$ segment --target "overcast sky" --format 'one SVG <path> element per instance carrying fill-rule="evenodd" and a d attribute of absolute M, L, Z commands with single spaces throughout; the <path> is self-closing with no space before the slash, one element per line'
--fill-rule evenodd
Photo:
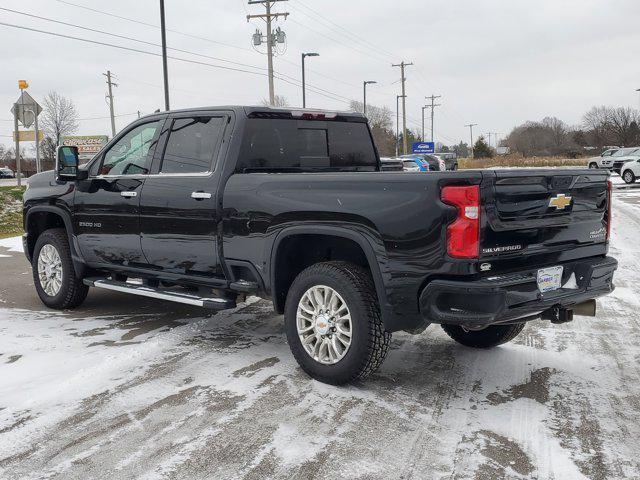
<path fill-rule="evenodd" d="M 319 57 L 307 59 L 307 83 L 323 91 L 307 91 L 307 107 L 346 109 L 349 99 L 362 100 L 362 80 L 379 81 L 368 89 L 368 103 L 387 106 L 395 112 L 395 96 L 400 93 L 400 71 L 390 63 L 414 62 L 407 70 L 407 110 L 410 128 L 419 130 L 424 95 L 442 95 L 435 120 L 436 140 L 449 144 L 470 138 L 465 123 L 477 123 L 474 134 L 490 132 L 508 133 L 515 124 L 554 115 L 573 125 L 579 123 L 583 113 L 593 105 L 638 106 L 640 82 L 640 2 L 636 0 L 395 0 L 293 0 L 278 2 L 273 11 L 289 11 L 289 18 L 276 22 L 287 34 L 286 50 L 274 60 L 277 75 L 299 85 L 301 51 L 321 53 Z M 25 78 L 30 84 L 29 93 L 38 100 L 54 89 L 75 102 L 81 120 L 80 134 L 110 134 L 109 120 L 108 115 L 104 72 L 108 69 L 116 74 L 118 87 L 114 90 L 117 130 L 134 119 L 138 110 L 145 114 L 163 106 L 161 58 L 0 25 L 0 141 L 9 145 L 12 126 L 10 108 L 18 95 L 17 80 Z M 247 5 L 247 0 L 165 0 L 169 47 L 194 53 L 169 51 L 174 57 L 247 70 L 254 74 L 169 59 L 171 108 L 232 104 L 256 104 L 268 96 L 266 72 L 267 57 L 251 48 L 251 36 L 257 28 L 266 31 L 262 20 L 246 22 L 246 13 L 264 13 L 261 5 Z M 158 0 L 68 0 L 1 0 L 2 7 L 158 44 L 160 43 Z M 159 53 L 158 47 L 0 10 L 0 22 L 7 23 Z M 285 96 L 292 106 L 301 106 L 301 87 L 276 79 L 276 94 Z M 150 24 L 146 25 L 83 9 L 79 5 Z"/>

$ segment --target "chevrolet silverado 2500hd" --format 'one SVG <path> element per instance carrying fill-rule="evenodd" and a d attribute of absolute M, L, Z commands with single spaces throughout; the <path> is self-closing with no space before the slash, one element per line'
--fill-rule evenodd
<path fill-rule="evenodd" d="M 283 313 L 288 342 L 298 363 L 308 374 L 324 382 L 340 384 L 366 376 L 380 366 L 387 353 L 392 331 L 421 332 L 428 324 L 439 324 L 451 338 L 470 347 L 489 348 L 514 339 L 528 320 L 542 318 L 557 322 L 570 321 L 573 314 L 595 314 L 595 298 L 611 292 L 617 262 L 607 255 L 611 220 L 611 191 L 607 172 L 596 170 L 476 170 L 422 173 L 383 172 L 366 119 L 359 114 L 235 106 L 165 112 L 138 119 L 117 135 L 87 165 L 79 165 L 75 148 L 60 146 L 55 170 L 31 177 L 24 199 L 25 253 L 32 265 L 36 291 L 46 306 L 61 309 L 78 307 L 91 286 L 221 310 L 232 307 L 248 293 L 272 300 L 276 312 Z"/>

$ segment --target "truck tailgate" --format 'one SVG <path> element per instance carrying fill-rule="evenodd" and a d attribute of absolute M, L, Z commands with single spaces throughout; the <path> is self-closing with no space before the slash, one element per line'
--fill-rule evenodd
<path fill-rule="evenodd" d="M 557 252 L 598 244 L 607 244 L 607 236 L 609 187 L 607 173 L 584 170 L 498 170 L 486 173 L 483 189 L 484 216 L 482 223 L 480 258 L 521 256 Z"/>

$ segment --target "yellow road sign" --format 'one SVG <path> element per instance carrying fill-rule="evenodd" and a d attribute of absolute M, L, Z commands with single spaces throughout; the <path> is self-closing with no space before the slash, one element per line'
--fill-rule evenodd
<path fill-rule="evenodd" d="M 31 141 L 35 141 L 35 131 L 28 130 L 30 131 L 19 131 L 18 133 L 19 141 L 22 142 Z M 38 132 L 38 138 L 41 142 L 44 138 L 44 133 L 41 129 Z M 14 130 L 13 135 L 14 143 L 16 140 L 16 133 Z"/>

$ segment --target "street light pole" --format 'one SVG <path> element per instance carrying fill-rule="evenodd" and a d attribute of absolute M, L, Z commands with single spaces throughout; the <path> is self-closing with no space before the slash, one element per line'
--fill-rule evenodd
<path fill-rule="evenodd" d="M 165 108 L 166 111 L 170 110 L 169 97 L 168 75 L 167 56 L 166 36 L 165 17 L 164 0 L 160 0 L 161 32 L 162 54 L 163 68 L 164 86 Z"/>
<path fill-rule="evenodd" d="M 303 53 L 301 54 L 302 64 L 302 90 L 303 104 L 303 108 L 306 108 L 306 96 L 305 75 L 305 57 L 310 57 L 319 56 L 319 54 L 317 53 Z"/>
<path fill-rule="evenodd" d="M 430 107 L 428 105 L 424 105 L 426 106 L 421 107 L 422 111 L 422 124 L 421 135 L 421 139 L 424 143 L 425 139 L 424 125 L 425 123 L 425 109 Z"/>
<path fill-rule="evenodd" d="M 639 88 L 635 90 L 637 91 L 635 92 L 639 92 L 640 95 L 640 88 Z"/>
<path fill-rule="evenodd" d="M 378 82 L 376 81 L 364 81 L 363 84 L 363 115 L 366 116 L 366 108 L 367 104 L 366 97 L 366 88 L 368 84 L 375 84 Z"/>

